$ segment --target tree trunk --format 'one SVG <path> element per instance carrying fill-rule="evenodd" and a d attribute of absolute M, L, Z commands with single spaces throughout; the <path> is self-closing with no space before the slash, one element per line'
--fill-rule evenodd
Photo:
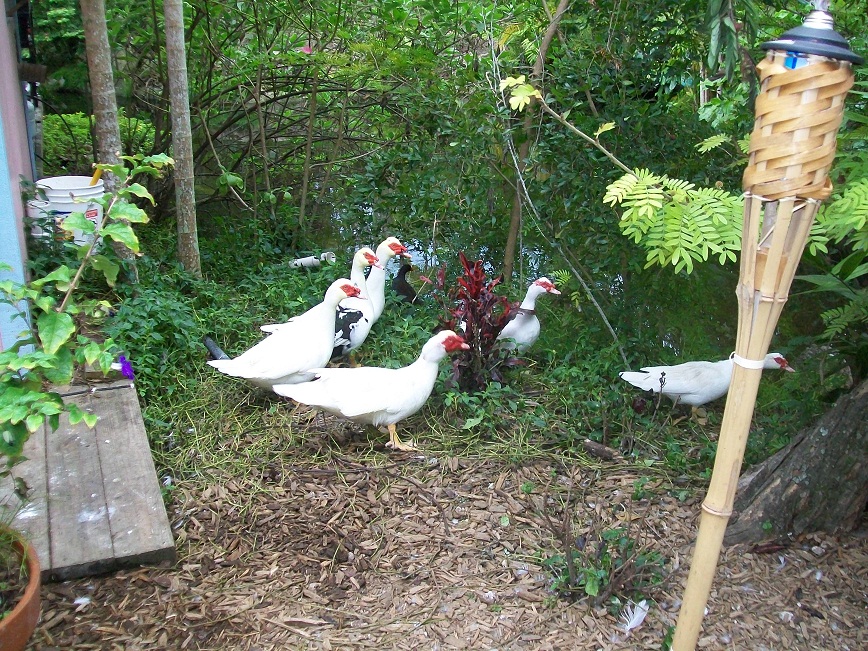
<path fill-rule="evenodd" d="M 118 113 L 112 65 L 112 55 L 109 43 L 104 0 L 80 0 L 90 87 L 93 107 L 97 162 L 112 165 L 119 163 L 122 147 L 118 122 Z M 138 276 L 133 253 L 122 243 L 111 240 L 113 250 L 128 263 L 128 273 L 132 282 L 137 282 Z M 106 173 L 103 177 L 105 190 L 110 193 L 116 192 L 118 181 L 114 174 Z"/>
<path fill-rule="evenodd" d="M 534 112 L 532 106 L 527 106 L 525 110 L 523 129 L 525 137 L 519 147 L 518 156 L 518 167 L 516 175 L 515 193 L 513 199 L 509 229 L 504 254 L 503 276 L 506 284 L 511 282 L 515 261 L 518 237 L 521 228 L 523 196 L 524 188 L 520 178 L 524 171 L 533 136 L 533 118 Z M 568 8 L 570 0 L 559 0 L 558 6 L 541 41 L 539 51 L 531 74 L 530 83 L 537 85 L 541 82 L 544 64 L 548 49 L 557 31 L 561 18 Z"/>
<path fill-rule="evenodd" d="M 182 0 L 164 0 L 164 13 L 166 44 L 166 54 L 171 107 L 173 157 L 175 162 L 174 171 L 177 223 L 177 257 L 184 269 L 196 276 L 201 277 L 201 266 L 198 241 L 194 181 L 195 183 L 186 61 L 185 38 Z"/>
<path fill-rule="evenodd" d="M 118 123 L 116 95 L 113 75 L 111 50 L 109 45 L 104 0 L 80 0 L 93 108 L 97 161 L 106 164 L 116 164 L 120 161 L 121 141 Z M 107 174 L 104 183 L 107 191 L 112 192 L 116 189 L 116 180 L 113 175 Z"/>
<path fill-rule="evenodd" d="M 751 542 L 820 530 L 836 533 L 853 529 L 859 522 L 868 500 L 868 385 L 868 379 L 850 393 L 842 397 L 816 424 L 798 433 L 789 445 L 743 475 L 739 482 L 734 516 L 727 529 L 725 541 L 729 543 Z"/>

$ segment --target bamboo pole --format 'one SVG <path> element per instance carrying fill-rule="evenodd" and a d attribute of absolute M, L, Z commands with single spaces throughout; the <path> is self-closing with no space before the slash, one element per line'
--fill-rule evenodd
<path fill-rule="evenodd" d="M 854 80 L 850 62 L 861 62 L 858 56 L 835 58 L 815 54 L 820 46 L 808 42 L 807 55 L 797 55 L 789 49 L 771 49 L 757 67 L 761 77 L 761 92 L 756 101 L 756 120 L 751 136 L 750 159 L 743 178 L 745 197 L 739 283 L 736 289 L 739 313 L 732 379 L 727 399 L 711 481 L 702 509 L 694 554 L 673 640 L 673 651 L 688 651 L 695 649 L 733 503 L 761 377 L 763 363 L 820 202 L 831 194 L 828 172 L 834 159 L 837 131 L 843 118 L 843 101 Z M 806 33 L 831 31 L 831 19 L 825 11 L 814 11 L 801 29 Z M 837 54 L 844 50 L 831 48 Z"/>

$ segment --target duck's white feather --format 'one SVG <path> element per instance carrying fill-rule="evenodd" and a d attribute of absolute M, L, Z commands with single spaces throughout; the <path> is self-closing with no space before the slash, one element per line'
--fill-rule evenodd
<path fill-rule="evenodd" d="M 560 293 L 549 279 L 542 277 L 530 284 L 524 299 L 517 310 L 498 335 L 497 339 L 505 342 L 505 346 L 516 350 L 520 354 L 524 353 L 539 337 L 541 330 L 541 324 L 535 313 L 535 307 L 537 298 L 542 295 L 548 293 L 559 295 Z"/>
<path fill-rule="evenodd" d="M 437 377 L 439 363 L 447 353 L 467 346 L 462 339 L 450 331 L 443 331 L 434 336 L 425 344 L 418 359 L 408 366 L 396 369 L 378 367 L 326 368 L 312 369 L 317 379 L 303 384 L 277 385 L 273 388 L 277 393 L 352 421 L 379 427 L 394 424 L 419 411 L 430 395 Z"/>
<path fill-rule="evenodd" d="M 235 358 L 209 361 L 209 365 L 230 376 L 242 378 L 259 387 L 270 388 L 275 384 L 284 384 L 308 381 L 314 377 L 308 370 L 328 363 L 333 348 L 335 311 L 338 302 L 348 296 L 345 288 L 353 288 L 355 293 L 359 290 L 346 279 L 339 279 L 332 284 L 321 303 L 278 327 L 262 341 Z"/>
<path fill-rule="evenodd" d="M 397 256 L 411 258 L 406 248 L 396 237 L 388 237 L 377 246 L 376 255 L 379 260 L 379 267 L 372 267 L 367 279 L 367 288 L 373 311 L 373 323 L 377 321 L 383 313 L 385 305 L 386 266 L 389 260 Z"/>
<path fill-rule="evenodd" d="M 698 406 L 720 398 L 728 392 L 731 381 L 734 362 L 731 358 L 714 362 L 704 361 L 692 361 L 677 365 L 645 367 L 638 371 L 626 371 L 619 373 L 619 377 L 640 389 L 657 393 L 661 393 L 676 402 L 693 406 Z M 763 369 L 779 369 L 792 371 L 783 356 L 777 353 L 770 353 L 765 357 Z"/>

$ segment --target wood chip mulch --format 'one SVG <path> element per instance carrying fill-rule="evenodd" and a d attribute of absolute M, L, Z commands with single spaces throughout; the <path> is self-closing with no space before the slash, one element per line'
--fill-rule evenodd
<path fill-rule="evenodd" d="M 175 493 L 171 516 L 180 559 L 173 568 L 137 568 L 110 575 L 44 586 L 41 622 L 29 650 L 77 649 L 143 650 L 428 649 L 566 650 L 659 649 L 669 627 L 674 624 L 692 550 L 699 498 L 680 502 L 660 485 L 646 484 L 644 500 L 631 499 L 642 470 L 615 462 L 589 470 L 553 457 L 518 466 L 489 460 L 395 455 L 379 465 L 345 456 L 302 466 L 266 464 L 247 480 L 216 477 L 206 485 L 181 482 Z M 868 648 L 868 540 L 862 536 L 813 535 L 781 547 L 729 547 L 722 555 L 699 645 L 703 649 L 855 651 Z M 544 561 L 564 551 L 550 524 L 564 519 L 565 509 L 574 534 L 619 526 L 631 527 L 638 539 L 667 558 L 667 573 L 660 584 L 645 591 L 655 600 L 643 625 L 627 635 L 615 615 L 584 600 L 572 602 L 555 597 Z"/>

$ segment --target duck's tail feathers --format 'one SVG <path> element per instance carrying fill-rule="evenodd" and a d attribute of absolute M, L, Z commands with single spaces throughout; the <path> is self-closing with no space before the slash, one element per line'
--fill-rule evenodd
<path fill-rule="evenodd" d="M 659 380 L 655 378 L 649 373 L 640 371 L 639 372 L 625 371 L 619 373 L 619 377 L 634 386 L 643 390 L 649 390 L 659 392 L 660 390 L 660 385 Z"/>
<path fill-rule="evenodd" d="M 227 360 L 231 358 L 218 346 L 214 340 L 207 336 L 203 336 L 203 343 L 207 350 L 212 360 Z"/>

